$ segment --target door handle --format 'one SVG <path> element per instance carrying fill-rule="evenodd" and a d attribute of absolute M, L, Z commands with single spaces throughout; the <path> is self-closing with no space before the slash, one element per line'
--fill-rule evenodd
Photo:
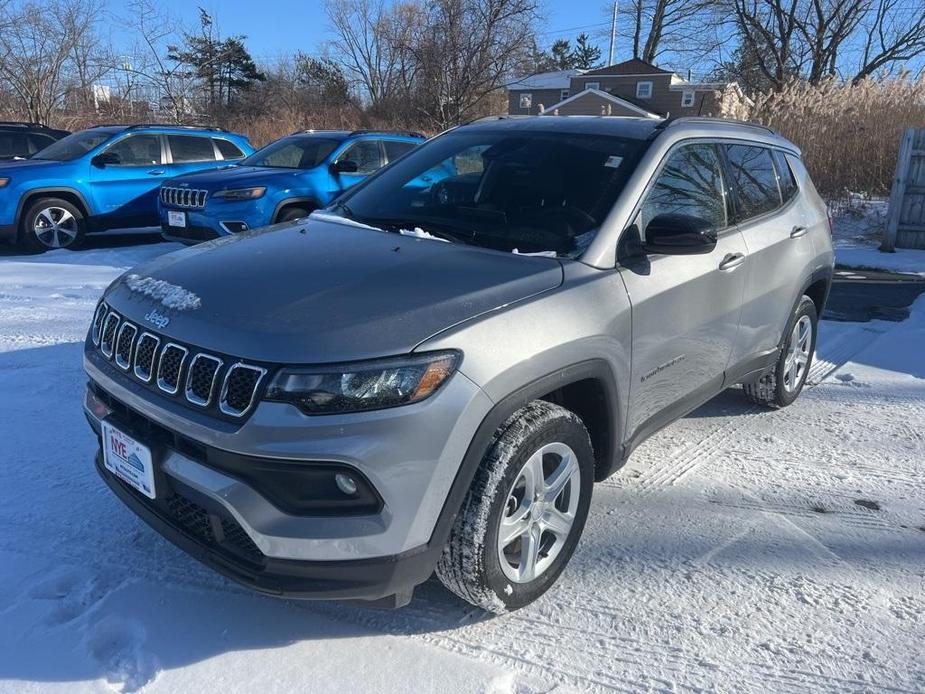
<path fill-rule="evenodd" d="M 741 253 L 730 253 L 725 256 L 718 266 L 720 271 L 731 271 L 744 263 L 746 258 L 745 254 Z"/>
<path fill-rule="evenodd" d="M 808 231 L 807 227 L 803 226 L 794 226 L 790 233 L 790 238 L 799 238 L 805 235 Z"/>
<path fill-rule="evenodd" d="M 151 171 L 147 171 L 148 175 L 157 176 L 162 175 L 166 172 L 163 170 L 149 170 Z"/>

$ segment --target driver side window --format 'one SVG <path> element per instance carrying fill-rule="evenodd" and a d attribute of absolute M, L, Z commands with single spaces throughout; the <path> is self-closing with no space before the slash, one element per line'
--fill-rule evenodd
<path fill-rule="evenodd" d="M 719 230 L 727 226 L 727 214 L 721 163 L 716 147 L 712 144 L 701 143 L 681 146 L 671 154 L 641 206 L 639 218 L 640 232 L 644 238 L 645 228 L 654 217 L 661 214 L 682 214 L 699 218 L 709 223 L 713 229 Z"/>
<path fill-rule="evenodd" d="M 157 135 L 145 134 L 138 134 L 129 136 L 114 144 L 106 150 L 106 155 L 115 155 L 119 159 L 113 163 L 119 166 L 134 166 L 157 165 L 161 163 L 161 149 L 160 140 Z"/>
<path fill-rule="evenodd" d="M 369 174 L 374 172 L 383 165 L 379 144 L 378 140 L 362 140 L 353 145 L 340 155 L 339 161 L 354 161 L 357 165 L 356 174 Z"/>

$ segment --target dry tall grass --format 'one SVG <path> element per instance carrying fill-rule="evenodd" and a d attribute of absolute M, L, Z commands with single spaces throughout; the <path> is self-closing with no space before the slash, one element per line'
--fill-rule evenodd
<path fill-rule="evenodd" d="M 866 80 L 856 85 L 844 84 L 831 79 L 816 85 L 798 81 L 788 84 L 781 92 L 759 95 L 749 115 L 750 120 L 770 126 L 802 148 L 805 162 L 820 193 L 829 200 L 838 199 L 849 191 L 880 195 L 888 192 L 894 175 L 901 133 L 907 127 L 925 127 L 925 77 L 914 80 L 904 76 L 878 80 Z"/>

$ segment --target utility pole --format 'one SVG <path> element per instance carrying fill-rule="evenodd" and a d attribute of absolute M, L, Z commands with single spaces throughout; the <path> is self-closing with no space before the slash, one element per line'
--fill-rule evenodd
<path fill-rule="evenodd" d="M 613 4 L 611 34 L 609 52 L 608 65 L 614 64 L 614 57 L 616 34 L 616 29 L 618 5 L 618 0 L 614 0 Z"/>

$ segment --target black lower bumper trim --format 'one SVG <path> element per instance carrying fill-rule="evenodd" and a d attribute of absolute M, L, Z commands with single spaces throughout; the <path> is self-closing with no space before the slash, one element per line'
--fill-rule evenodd
<path fill-rule="evenodd" d="M 402 554 L 368 559 L 341 561 L 300 561 L 267 557 L 259 568 L 247 562 L 237 561 L 209 546 L 171 522 L 155 508 L 141 500 L 138 495 L 105 469 L 98 451 L 95 466 L 99 474 L 114 493 L 137 515 L 163 536 L 204 564 L 236 582 L 262 593 L 286 598 L 376 601 L 384 605 L 397 607 L 407 603 L 415 586 L 429 579 L 443 548 L 425 546 Z"/>

